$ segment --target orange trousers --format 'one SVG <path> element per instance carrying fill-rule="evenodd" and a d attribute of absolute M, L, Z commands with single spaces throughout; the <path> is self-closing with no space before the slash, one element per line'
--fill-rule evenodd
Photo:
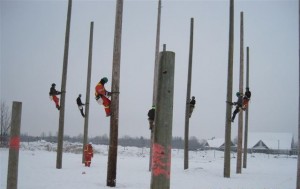
<path fill-rule="evenodd" d="M 59 98 L 55 95 L 53 95 L 52 98 L 56 105 L 56 107 L 59 106 Z"/>
<path fill-rule="evenodd" d="M 86 166 L 90 167 L 91 163 L 91 160 L 92 156 L 90 155 L 85 155 L 85 166 Z"/>
<path fill-rule="evenodd" d="M 107 97 L 103 96 L 102 95 L 103 104 L 106 114 L 106 116 L 110 116 L 111 115 L 110 106 L 111 102 Z"/>

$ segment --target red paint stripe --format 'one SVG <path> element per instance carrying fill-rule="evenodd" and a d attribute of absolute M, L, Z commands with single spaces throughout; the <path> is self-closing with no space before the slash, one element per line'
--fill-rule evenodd
<path fill-rule="evenodd" d="M 15 149 L 19 149 L 20 147 L 20 137 L 18 136 L 14 136 L 16 137 L 11 137 L 10 140 L 10 148 Z"/>
<path fill-rule="evenodd" d="M 166 177 L 168 179 L 170 179 L 170 170 L 171 160 L 170 147 L 169 150 L 165 150 L 165 149 L 162 145 L 158 144 L 153 144 L 153 146 L 152 169 L 153 175 L 156 176 L 162 175 Z M 167 151 L 169 152 L 166 152 Z"/>

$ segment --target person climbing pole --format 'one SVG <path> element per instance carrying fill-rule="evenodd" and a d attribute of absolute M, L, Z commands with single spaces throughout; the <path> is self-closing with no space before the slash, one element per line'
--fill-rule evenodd
<path fill-rule="evenodd" d="M 95 89 L 95 98 L 97 102 L 101 105 L 103 105 L 106 113 L 106 117 L 109 117 L 111 115 L 110 106 L 111 102 L 109 98 L 110 95 L 111 97 L 111 93 L 107 91 L 106 90 L 104 85 L 108 82 L 108 78 L 107 77 L 103 77 L 96 86 Z"/>
<path fill-rule="evenodd" d="M 81 98 L 81 94 L 79 94 L 78 98 L 76 100 L 78 107 L 81 113 L 82 117 L 86 117 L 85 116 L 83 112 L 83 106 L 86 105 L 82 103 Z"/>
<path fill-rule="evenodd" d="M 236 116 L 237 112 L 238 114 L 243 105 L 243 94 L 239 92 L 237 92 L 236 95 L 238 98 L 239 99 L 235 102 L 231 103 L 231 105 L 235 105 L 236 107 L 236 108 L 233 113 L 231 120 L 231 122 L 234 122 L 234 120 Z"/>
<path fill-rule="evenodd" d="M 191 98 L 189 105 L 190 103 L 190 107 L 189 110 L 190 108 L 189 117 L 190 118 L 192 114 L 195 107 L 196 101 L 194 96 L 192 96 L 192 100 Z"/>
<path fill-rule="evenodd" d="M 245 111 L 248 107 L 249 102 L 251 97 L 251 92 L 247 86 L 245 94 L 243 98 L 243 105 L 242 109 Z"/>
<path fill-rule="evenodd" d="M 93 156 L 93 148 L 91 142 L 90 144 L 86 144 L 85 148 L 84 149 L 84 153 L 85 165 L 86 167 L 90 167 L 91 163 L 91 160 Z"/>
<path fill-rule="evenodd" d="M 149 126 L 149 130 L 150 128 L 151 132 L 154 127 L 155 113 L 155 107 L 153 104 L 152 108 L 148 111 L 148 116 Z"/>
<path fill-rule="evenodd" d="M 61 92 L 56 90 L 55 88 L 56 84 L 54 83 L 52 83 L 49 94 L 50 99 L 54 101 L 57 109 L 60 110 L 59 99 L 57 96 L 58 95 L 62 94 L 61 93 Z"/>

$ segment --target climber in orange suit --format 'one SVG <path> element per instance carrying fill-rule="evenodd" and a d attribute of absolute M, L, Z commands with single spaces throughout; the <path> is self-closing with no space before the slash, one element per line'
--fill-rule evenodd
<path fill-rule="evenodd" d="M 104 106 L 105 112 L 106 112 L 106 116 L 109 117 L 111 115 L 110 106 L 111 102 L 109 98 L 107 97 L 111 96 L 111 93 L 107 91 L 106 90 L 104 85 L 108 82 L 108 79 L 105 77 L 104 76 L 96 86 L 95 89 L 95 98 L 98 103 Z"/>
<path fill-rule="evenodd" d="M 87 144 L 84 149 L 85 164 L 86 168 L 88 166 L 89 168 L 91 164 L 91 160 L 93 156 L 93 148 L 91 144 Z"/>

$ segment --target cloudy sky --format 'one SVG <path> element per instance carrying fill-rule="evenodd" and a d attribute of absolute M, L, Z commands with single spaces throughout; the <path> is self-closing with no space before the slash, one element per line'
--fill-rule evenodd
<path fill-rule="evenodd" d="M 59 113 L 54 104 L 48 97 L 49 89 L 52 83 L 56 83 L 59 91 L 61 86 L 62 70 L 67 10 L 67 0 L 0 0 L 1 22 L 1 100 L 11 107 L 12 101 L 23 101 L 21 133 L 40 136 L 42 133 L 55 135 L 58 130 Z M 175 83 L 173 121 L 173 136 L 184 137 L 185 101 L 186 97 L 188 62 L 190 18 L 194 17 L 194 48 L 192 80 L 192 95 L 196 97 L 197 103 L 190 122 L 190 136 L 195 136 L 200 139 L 207 139 L 213 137 L 224 137 L 225 121 L 229 24 L 229 0 L 162 0 L 160 51 L 163 44 L 167 44 L 167 50 L 175 52 Z M 239 89 L 239 35 L 240 12 L 244 11 L 244 45 L 250 47 L 250 88 L 252 92 L 249 116 L 249 132 L 290 132 L 297 136 L 298 110 L 298 1 L 294 0 L 235 0 L 234 69 L 233 95 Z M 109 135 L 109 118 L 106 118 L 103 107 L 98 105 L 94 99 L 94 87 L 103 75 L 109 78 L 107 89 L 111 89 L 113 41 L 116 0 L 73 0 L 70 37 L 70 42 L 66 96 L 65 135 L 75 136 L 82 134 L 84 121 L 80 114 L 75 101 L 80 92 L 85 102 L 90 22 L 94 20 L 94 37 L 89 130 L 89 136 Z M 148 128 L 147 113 L 152 104 L 152 98 L 157 12 L 158 0 L 125 0 L 123 11 L 122 49 L 121 64 L 119 136 L 143 136 L 149 138 L 150 133 Z M 232 138 L 237 135 L 237 120 L 232 126 Z"/>

